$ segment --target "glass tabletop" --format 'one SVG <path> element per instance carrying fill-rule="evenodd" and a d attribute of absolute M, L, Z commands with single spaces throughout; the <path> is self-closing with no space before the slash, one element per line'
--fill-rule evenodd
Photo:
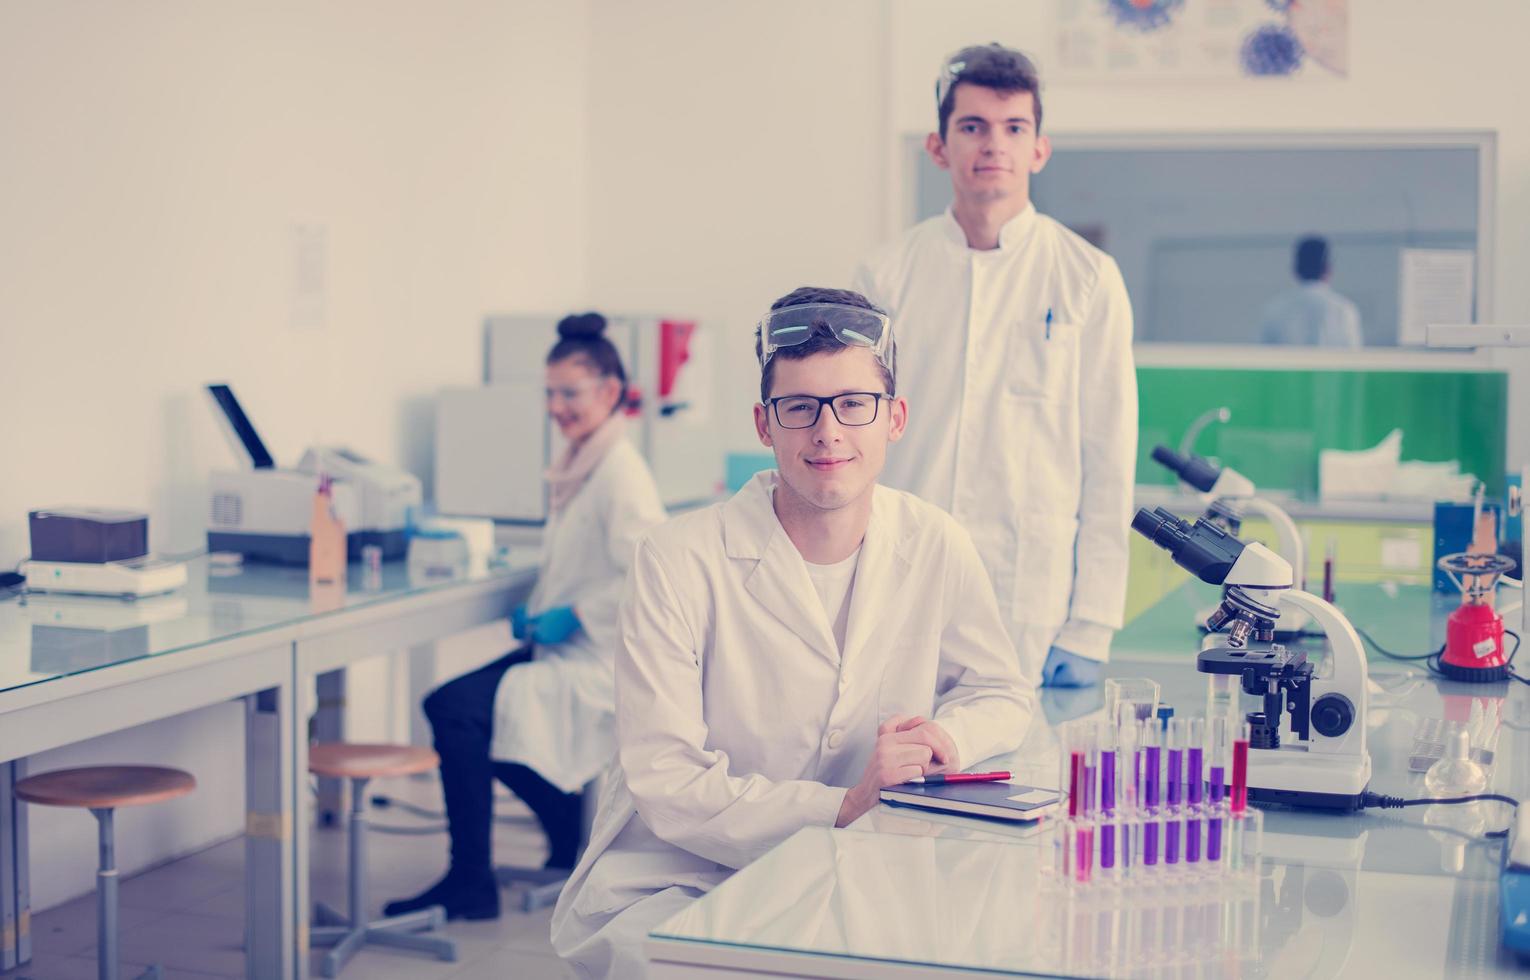
<path fill-rule="evenodd" d="M 385 563 L 377 573 L 352 563 L 344 587 L 309 586 L 308 569 L 248 562 L 228 570 L 211 565 L 205 556 L 188 560 L 188 583 L 168 594 L 137 599 L 32 592 L 0 602 L 0 692 L 148 657 L 181 651 L 242 635 L 294 626 L 305 621 L 413 595 L 497 578 L 534 577 L 538 554 L 531 550 L 512 552 L 508 560 L 451 573 L 425 572 L 402 561 Z"/>
<path fill-rule="evenodd" d="M 1498 943 L 1497 908 L 1502 841 L 1483 836 L 1508 824 L 1510 807 L 1483 802 L 1472 806 L 1422 806 L 1345 815 L 1297 810 L 1266 810 L 1262 867 L 1252 877 L 1196 887 L 1070 890 L 1048 886 L 1049 841 L 1043 829 L 881 805 L 844 831 L 805 829 L 655 930 L 654 937 L 713 946 L 1042 976 L 1239 975 L 1341 976 L 1348 969 L 1367 973 L 1513 975 L 1517 966 Z M 1409 798 L 1430 796 L 1412 763 L 1416 735 L 1435 720 L 1496 717 L 1483 741 L 1494 751 L 1487 790 L 1523 800 L 1530 792 L 1530 687 L 1514 681 L 1472 685 L 1433 678 L 1422 666 L 1371 656 L 1367 723 L 1374 792 Z M 1193 665 L 1200 638 L 1189 617 L 1216 599 L 1217 591 L 1186 587 L 1169 596 L 1120 633 L 1106 676 L 1152 678 L 1160 684 L 1162 701 L 1183 715 L 1204 715 L 1208 683 Z M 1420 587 L 1347 586 L 1338 600 L 1357 625 L 1397 652 L 1420 653 L 1441 645 L 1445 619 L 1459 600 Z M 973 767 L 1011 770 L 1019 784 L 1058 786 L 1058 725 L 1078 717 L 1103 717 L 1102 688 L 1042 690 L 1041 711 L 1018 752 Z M 1304 641 L 1320 672 L 1328 653 L 1323 640 Z"/>
<path fill-rule="evenodd" d="M 1243 977 L 1385 975 L 1451 975 L 1470 964 L 1474 976 L 1513 975 L 1513 963 L 1496 951 L 1496 901 L 1493 883 L 1315 867 L 1301 862 L 1270 862 L 1257 873 L 1213 880 L 1167 883 L 1140 889 L 1113 887 L 1070 890 L 1048 882 L 1041 869 L 1047 849 L 1021 843 L 908 836 L 808 827 L 659 926 L 651 936 L 688 945 L 929 967 L 940 972 L 979 970 L 1008 975 L 1062 977 L 1192 976 Z M 789 960 L 770 965 L 787 976 L 797 970 Z"/>

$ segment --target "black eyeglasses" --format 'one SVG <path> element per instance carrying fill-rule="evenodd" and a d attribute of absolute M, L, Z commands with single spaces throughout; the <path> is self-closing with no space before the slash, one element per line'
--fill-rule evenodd
<path fill-rule="evenodd" d="M 833 396 L 791 395 L 772 398 L 765 403 L 773 409 L 778 425 L 788 429 L 804 429 L 813 427 L 818 422 L 823 406 L 828 405 L 836 419 L 841 425 L 857 427 L 868 425 L 876 420 L 881 400 L 893 398 L 889 394 L 873 392 L 849 392 Z"/>

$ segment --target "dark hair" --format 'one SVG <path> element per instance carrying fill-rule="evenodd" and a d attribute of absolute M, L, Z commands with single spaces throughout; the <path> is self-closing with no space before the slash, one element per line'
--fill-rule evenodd
<path fill-rule="evenodd" d="M 1041 130 L 1043 112 L 1039 72 L 1033 62 L 1023 53 L 996 43 L 966 47 L 950 57 L 942 68 L 942 78 L 949 78 L 950 82 L 938 104 L 938 131 L 942 140 L 946 139 L 948 123 L 954 108 L 956 90 L 962 84 L 978 85 L 1005 94 L 1028 92 L 1032 95 L 1037 135 Z"/>
<path fill-rule="evenodd" d="M 1296 246 L 1294 256 L 1294 273 L 1300 279 L 1307 282 L 1321 280 L 1330 270 L 1329 246 L 1326 239 L 1318 236 L 1311 236 L 1301 239 Z"/>
<path fill-rule="evenodd" d="M 773 381 L 774 365 L 778 359 L 798 360 L 822 353 L 833 353 L 847 348 L 824 323 L 814 323 L 814 332 L 805 343 L 793 346 L 778 348 L 762 369 L 761 382 L 761 403 L 767 402 Z M 886 313 L 861 294 L 851 290 L 820 287 L 799 287 L 771 304 L 772 311 L 789 307 L 817 303 L 830 303 L 857 307 L 880 313 Z M 877 364 L 889 395 L 896 395 L 896 337 L 888 348 L 889 367 L 878 360 Z M 755 346 L 757 361 L 763 353 L 763 339 L 757 329 Z"/>
<path fill-rule="evenodd" d="M 549 365 L 569 358 L 582 358 L 600 377 L 615 377 L 621 383 L 621 393 L 618 400 L 618 408 L 626 402 L 627 378 L 620 356 L 614 345 L 604 335 L 607 324 L 606 317 L 596 312 L 570 314 L 559 321 L 557 328 L 560 339 L 551 349 L 545 362 Z"/>

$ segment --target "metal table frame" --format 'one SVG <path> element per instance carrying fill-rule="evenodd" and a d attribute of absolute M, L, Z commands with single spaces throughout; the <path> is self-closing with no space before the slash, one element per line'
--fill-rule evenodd
<path fill-rule="evenodd" d="M 9 937 L 18 964 L 31 959 L 26 808 L 10 795 L 10 785 L 25 774 L 27 756 L 234 699 L 246 705 L 246 975 L 252 978 L 302 978 L 308 973 L 308 824 L 307 725 L 316 681 L 319 689 L 316 735 L 322 740 L 342 737 L 345 666 L 364 658 L 410 649 L 418 664 L 435 640 L 501 619 L 529 591 L 535 573 L 523 570 L 383 599 L 363 606 L 307 616 L 259 630 L 0 692 L 0 910 L 10 902 L 15 924 Z M 432 674 L 426 670 L 411 670 L 411 682 L 422 685 Z"/>

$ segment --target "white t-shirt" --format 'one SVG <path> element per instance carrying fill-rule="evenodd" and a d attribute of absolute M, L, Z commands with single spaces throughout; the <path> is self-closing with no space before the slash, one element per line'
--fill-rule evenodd
<path fill-rule="evenodd" d="M 831 625 L 833 634 L 842 654 L 844 647 L 852 589 L 861 549 L 857 548 L 854 553 L 842 561 L 833 564 L 823 565 L 806 562 L 808 573 Z"/>

